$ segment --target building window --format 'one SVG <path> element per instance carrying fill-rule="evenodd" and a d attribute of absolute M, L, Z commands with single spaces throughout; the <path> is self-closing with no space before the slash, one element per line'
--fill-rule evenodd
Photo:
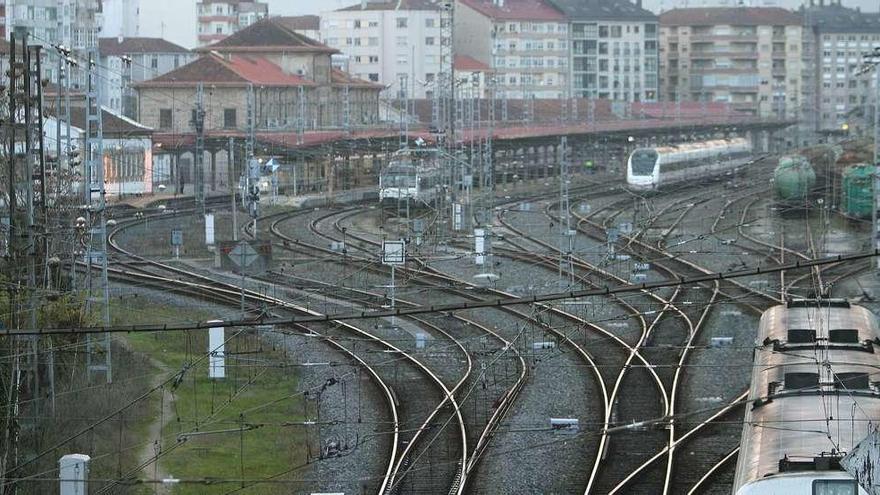
<path fill-rule="evenodd" d="M 236 109 L 232 108 L 224 109 L 224 128 L 229 129 L 236 128 L 237 124 L 236 119 L 237 121 Z"/>
<path fill-rule="evenodd" d="M 369 56 L 369 63 L 378 63 L 379 61 L 379 57 L 377 56 Z"/>
<path fill-rule="evenodd" d="M 173 124 L 172 123 L 172 113 L 171 109 L 160 109 L 159 121 L 159 125 L 160 129 L 171 129 Z"/>
<path fill-rule="evenodd" d="M 374 82 L 378 82 L 379 80 L 379 74 L 377 73 L 369 73 L 368 76 L 369 81 Z"/>
<path fill-rule="evenodd" d="M 151 68 L 154 69 L 158 69 L 158 58 L 157 56 L 153 56 L 151 60 Z"/>
<path fill-rule="evenodd" d="M 435 27 L 435 19 L 433 18 L 429 18 L 425 19 L 425 27 L 427 28 L 431 28 Z"/>
<path fill-rule="evenodd" d="M 180 57 L 179 55 L 175 55 L 174 58 L 174 68 L 178 68 L 180 64 Z"/>
<path fill-rule="evenodd" d="M 602 25 L 604 26 L 599 26 L 598 32 L 600 38 L 605 38 L 609 37 L 609 28 L 610 27 Z"/>
<path fill-rule="evenodd" d="M 396 27 L 399 28 L 406 28 L 407 26 L 407 18 L 397 18 L 396 21 Z"/>
<path fill-rule="evenodd" d="M 429 46 L 433 46 L 435 43 L 435 38 L 433 37 L 426 37 L 425 40 L 425 45 Z"/>

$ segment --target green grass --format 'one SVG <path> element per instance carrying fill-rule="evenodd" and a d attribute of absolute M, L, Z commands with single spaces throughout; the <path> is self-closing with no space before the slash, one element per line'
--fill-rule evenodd
<path fill-rule="evenodd" d="M 303 420 L 302 397 L 297 393 L 298 379 L 292 369 L 276 366 L 286 361 L 282 355 L 267 348 L 251 333 L 242 334 L 227 343 L 226 352 L 234 355 L 227 358 L 227 379 L 213 381 L 207 377 L 207 359 L 200 360 L 207 350 L 207 331 L 130 334 L 126 337 L 134 351 L 152 356 L 163 377 L 184 370 L 181 381 L 173 390 L 174 401 L 165 419 L 163 449 L 168 453 L 161 458 L 160 467 L 165 474 L 181 479 L 265 478 L 305 462 L 305 435 L 301 428 L 278 426 L 282 423 Z M 210 319 L 215 316 L 203 310 L 148 304 L 148 311 L 134 311 L 133 307 L 145 307 L 128 301 L 115 303 L 113 313 L 117 323 L 173 323 Z M 180 484 L 174 490 L 175 494 L 223 493 L 236 487 L 232 485 L 219 486 Z M 242 493 L 290 493 L 288 485 L 257 485 Z M 178 443 L 178 434 L 196 431 L 210 433 L 190 437 Z M 242 423 L 259 427 L 249 431 L 219 432 L 223 430 L 239 430 Z M 150 406 L 158 419 L 160 407 L 157 399 Z M 142 477 L 152 477 L 152 468 L 142 472 Z M 233 330 L 227 329 L 226 338 L 233 337 Z M 302 475 L 295 472 L 290 477 Z"/>

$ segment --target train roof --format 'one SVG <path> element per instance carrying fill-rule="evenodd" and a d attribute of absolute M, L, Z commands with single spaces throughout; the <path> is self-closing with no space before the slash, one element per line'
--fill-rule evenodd
<path fill-rule="evenodd" d="M 836 473 L 846 478 L 839 465 L 839 459 L 867 435 L 870 423 L 880 417 L 880 349 L 874 349 L 880 341 L 880 329 L 877 318 L 870 310 L 841 299 L 798 299 L 770 308 L 762 315 L 756 339 L 755 359 L 749 396 L 750 408 L 746 414 L 736 475 L 737 494 L 764 493 L 746 486 L 804 471 Z"/>
<path fill-rule="evenodd" d="M 704 141 L 689 143 L 683 143 L 675 145 L 667 145 L 647 149 L 653 149 L 659 153 L 673 153 L 693 150 L 718 148 L 736 145 L 749 144 L 748 140 L 744 138 L 733 138 L 729 139 L 721 139 Z"/>

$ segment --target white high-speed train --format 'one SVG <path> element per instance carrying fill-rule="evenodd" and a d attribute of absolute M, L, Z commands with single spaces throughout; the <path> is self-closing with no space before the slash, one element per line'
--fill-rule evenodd
<path fill-rule="evenodd" d="M 638 148 L 631 153 L 627 165 L 627 183 L 633 190 L 653 190 L 671 184 L 686 181 L 698 180 L 726 173 L 746 164 L 752 160 L 753 149 L 750 142 L 743 138 L 731 138 L 651 148 Z"/>
<path fill-rule="evenodd" d="M 880 418 L 880 388 L 877 381 L 880 370 L 880 353 L 875 353 L 875 341 L 880 335 L 877 319 L 869 310 L 842 300 L 796 300 L 768 309 L 762 316 L 757 337 L 751 385 L 734 484 L 734 495 L 868 495 L 840 465 L 841 457 L 868 435 L 870 423 Z"/>
<path fill-rule="evenodd" d="M 407 149 L 403 149 L 396 152 L 386 167 L 380 171 L 379 180 L 379 195 L 380 201 L 390 200 L 401 201 L 416 201 L 426 203 L 433 201 L 437 194 L 437 186 L 440 182 L 440 170 L 433 156 Z"/>

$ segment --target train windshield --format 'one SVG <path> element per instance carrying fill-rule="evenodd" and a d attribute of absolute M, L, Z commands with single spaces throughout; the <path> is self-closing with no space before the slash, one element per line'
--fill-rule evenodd
<path fill-rule="evenodd" d="M 638 176 L 643 176 L 652 175 L 659 154 L 654 150 L 648 149 L 641 149 L 633 152 L 631 159 L 631 164 L 632 174 Z"/>
<path fill-rule="evenodd" d="M 413 188 L 417 186 L 417 172 L 415 167 L 408 163 L 392 162 L 386 169 L 382 171 L 381 176 L 382 187 Z"/>

